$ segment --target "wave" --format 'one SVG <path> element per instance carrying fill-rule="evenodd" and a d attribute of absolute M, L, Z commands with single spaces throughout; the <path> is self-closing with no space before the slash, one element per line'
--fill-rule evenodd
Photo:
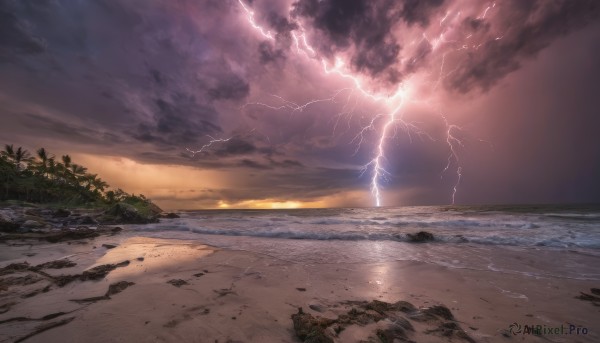
<path fill-rule="evenodd" d="M 233 229 L 213 228 L 191 225 L 167 225 L 155 224 L 136 227 L 133 229 L 139 231 L 166 232 L 171 231 L 188 232 L 203 235 L 236 236 L 301 240 L 313 240 L 326 241 L 330 240 L 349 241 L 385 241 L 408 242 L 412 241 L 408 235 L 415 232 L 388 232 L 384 231 L 374 232 L 368 232 L 356 230 L 348 231 L 338 231 L 328 230 L 310 231 L 299 229 L 276 227 L 269 225 L 252 229 Z M 553 236 L 543 235 L 537 235 L 521 236 L 497 233 L 483 234 L 479 231 L 479 234 L 468 235 L 460 234 L 434 233 L 433 243 L 467 243 L 489 245 L 527 246 L 537 247 L 580 248 L 600 249 L 600 241 L 574 235 L 557 235 Z"/>

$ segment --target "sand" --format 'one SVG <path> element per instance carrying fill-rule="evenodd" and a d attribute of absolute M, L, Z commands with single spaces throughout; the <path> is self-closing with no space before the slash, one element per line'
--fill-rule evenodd
<path fill-rule="evenodd" d="M 449 268 L 420 262 L 404 261 L 370 264 L 300 264 L 250 252 L 217 249 L 192 241 L 113 236 L 68 243 L 1 246 L 0 267 L 26 261 L 32 266 L 55 260 L 71 260 L 76 266 L 59 269 L 23 270 L 0 276 L 0 341 L 59 342 L 302 342 L 296 335 L 291 317 L 299 308 L 314 317 L 335 319 L 355 308 L 362 309 L 359 302 L 376 300 L 392 303 L 404 300 L 425 311 L 435 305 L 444 305 L 453 313 L 455 323 L 475 342 L 600 342 L 600 306 L 574 297 L 599 285 L 595 281 L 536 277 L 487 271 Z M 446 336 L 437 329 L 450 321 L 439 318 L 421 321 L 400 312 L 387 312 L 383 318 L 346 326 L 338 335 L 332 326 L 325 330 L 338 342 L 380 341 L 376 333 L 406 320 L 414 330 L 405 330 L 405 339 L 417 342 L 465 342 L 469 340 L 455 335 Z M 51 276 L 79 274 L 99 265 L 115 265 L 129 260 L 95 280 L 76 279 L 60 288 Z M 570 324 L 580 329 L 580 335 L 546 333 L 541 336 L 519 333 L 515 335 L 508 330 L 512 323 L 550 328 L 562 326 L 567 332 Z"/>

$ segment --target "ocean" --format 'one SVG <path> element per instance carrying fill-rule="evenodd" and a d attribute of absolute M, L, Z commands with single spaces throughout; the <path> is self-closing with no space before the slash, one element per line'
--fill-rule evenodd
<path fill-rule="evenodd" d="M 586 280 L 600 280 L 600 206 L 423 206 L 401 207 L 322 209 L 266 210 L 213 210 L 183 211 L 179 219 L 162 219 L 160 223 L 130 226 L 130 233 L 149 237 L 194 240 L 220 248 L 248 251 L 302 264 L 374 263 L 403 260 L 437 264 L 450 268 L 465 268 L 500 273 L 516 273 L 532 277 L 564 278 Z M 434 241 L 426 243 L 411 243 L 406 235 L 426 230 L 434 235 Z"/>

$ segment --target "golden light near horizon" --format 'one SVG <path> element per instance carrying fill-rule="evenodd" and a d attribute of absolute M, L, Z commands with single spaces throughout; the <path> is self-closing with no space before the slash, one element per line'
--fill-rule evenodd
<path fill-rule="evenodd" d="M 212 189 L 219 189 L 238 186 L 228 173 L 201 169 L 189 166 L 173 165 L 145 164 L 125 157 L 90 155 L 74 155 L 74 159 L 98 175 L 109 183 L 113 189 L 120 188 L 130 193 L 137 194 L 143 194 L 164 209 L 191 209 L 187 203 L 196 208 L 206 207 L 206 205 L 198 205 L 196 199 L 203 190 Z"/>
<path fill-rule="evenodd" d="M 134 194 L 143 194 L 165 210 L 222 209 L 284 209 L 359 206 L 365 206 L 367 197 L 366 191 L 344 191 L 329 195 L 306 199 L 283 199 L 271 198 L 259 199 L 253 198 L 234 201 L 226 199 L 219 191 L 233 189 L 238 190 L 247 189 L 247 180 L 234 170 L 219 171 L 202 169 L 191 166 L 151 164 L 142 163 L 126 157 L 77 154 L 73 158 L 110 184 L 113 189 L 120 188 Z M 248 194 L 257 194 L 251 188 Z"/>
<path fill-rule="evenodd" d="M 221 209 L 287 209 L 310 208 L 322 208 L 327 207 L 327 203 L 323 200 L 315 201 L 294 201 L 288 200 L 284 201 L 280 201 L 269 199 L 265 199 L 263 200 L 249 200 L 233 203 L 221 200 L 218 203 L 218 208 Z"/>

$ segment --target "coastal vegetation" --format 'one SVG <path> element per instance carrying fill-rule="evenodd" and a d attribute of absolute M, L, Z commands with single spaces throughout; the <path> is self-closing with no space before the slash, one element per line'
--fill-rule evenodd
<path fill-rule="evenodd" d="M 12 145 L 6 145 L 0 153 L 0 232 L 10 232 L 17 230 L 26 231 L 36 228 L 67 227 L 85 225 L 143 223 L 157 222 L 162 210 L 143 195 L 130 194 L 120 189 L 111 189 L 109 185 L 96 174 L 90 173 L 87 168 L 74 162 L 69 155 L 64 155 L 59 158 L 51 154 L 44 148 L 38 149 L 34 155 L 21 147 L 16 148 Z M 69 231 L 70 236 L 74 233 Z"/>
<path fill-rule="evenodd" d="M 87 168 L 74 162 L 69 155 L 63 155 L 59 158 L 51 154 L 44 148 L 39 148 L 34 155 L 21 147 L 16 147 L 7 144 L 0 153 L 0 201 L 16 201 L 52 205 L 59 207 L 100 207 L 109 206 L 119 203 L 125 203 L 137 206 L 151 203 L 144 195 L 137 195 L 129 194 L 120 189 L 110 189 L 108 184 L 97 175 L 89 172 Z"/>

